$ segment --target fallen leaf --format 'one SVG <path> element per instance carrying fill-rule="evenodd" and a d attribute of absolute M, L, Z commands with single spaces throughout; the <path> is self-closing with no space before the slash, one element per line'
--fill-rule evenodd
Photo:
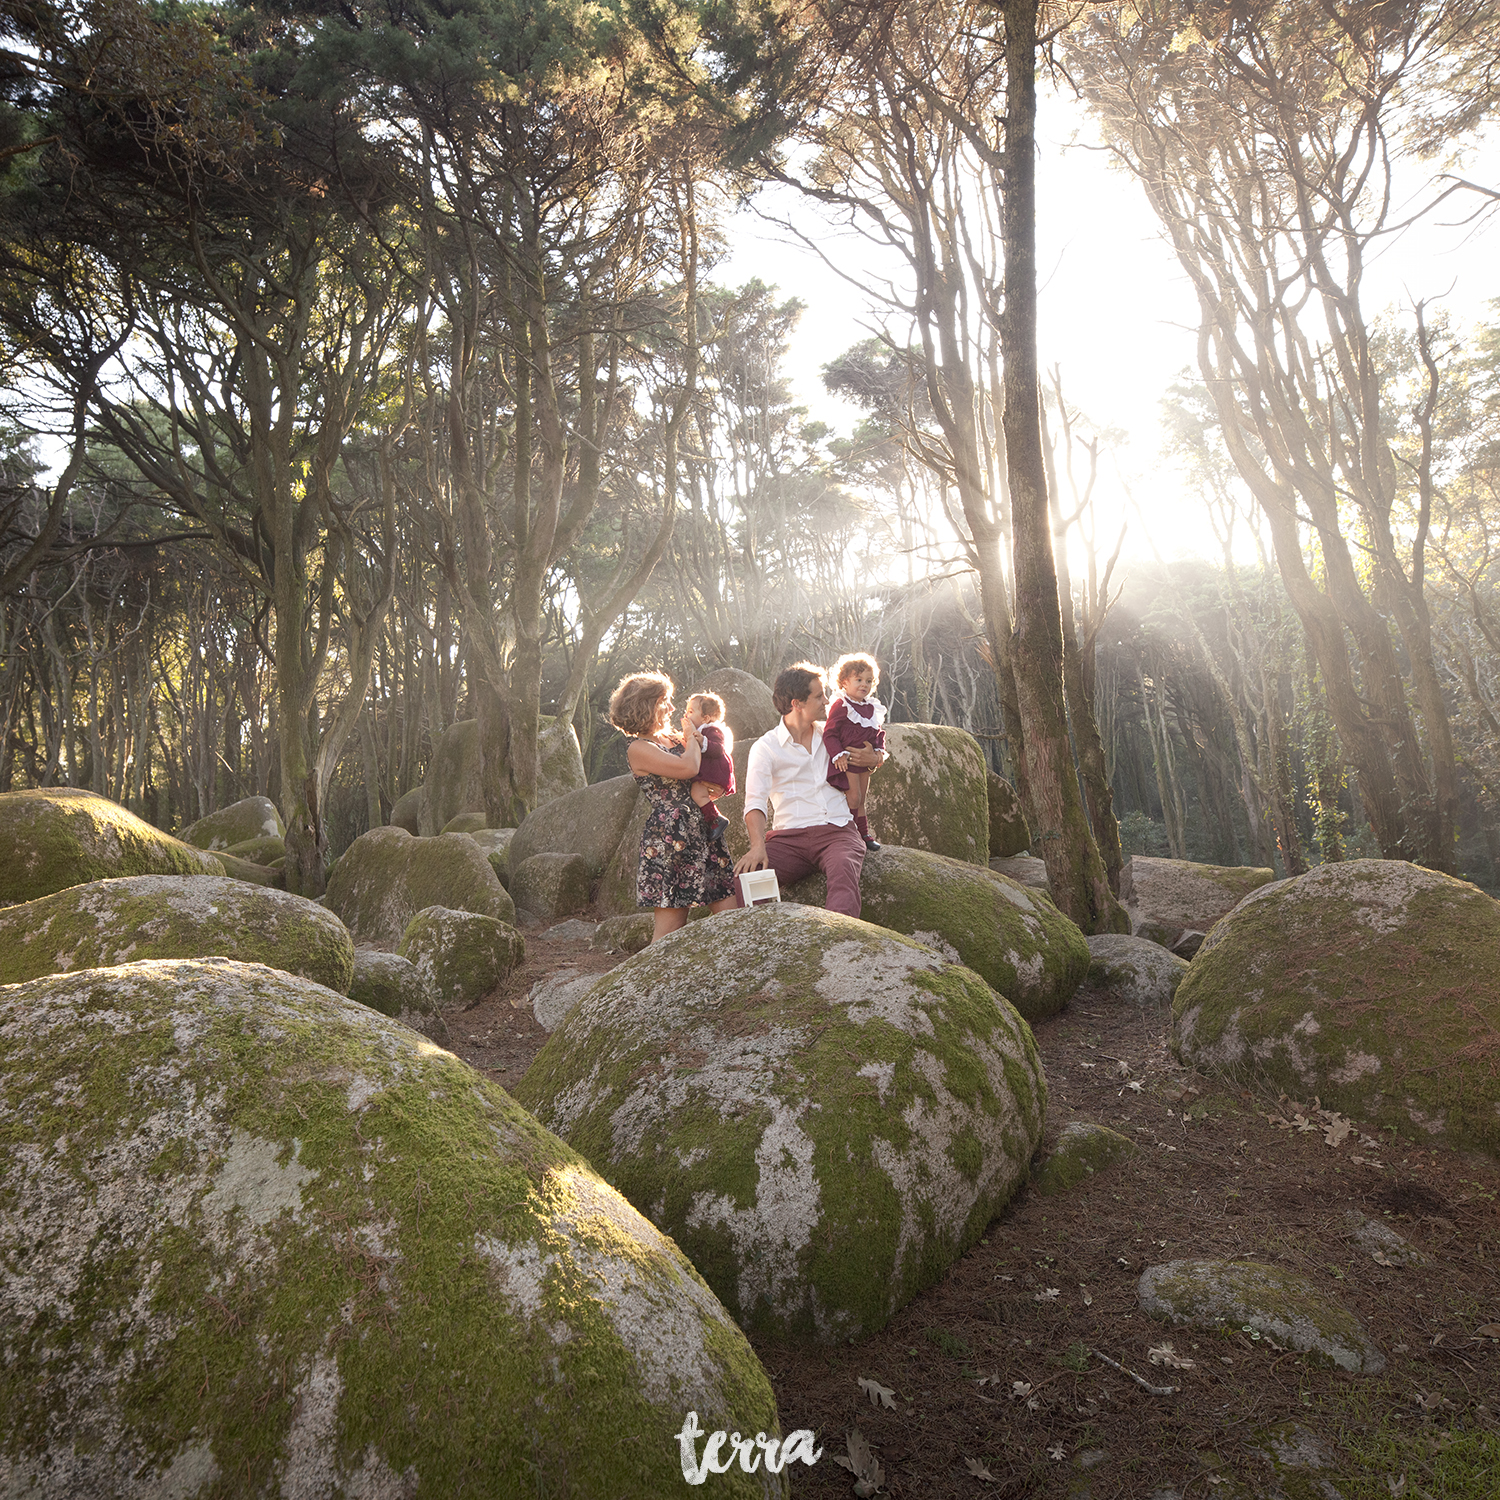
<path fill-rule="evenodd" d="M 1326 1122 L 1323 1128 L 1325 1141 L 1328 1146 L 1336 1148 L 1342 1144 L 1349 1136 L 1353 1129 L 1352 1124 L 1349 1120 L 1340 1116 L 1335 1116 Z"/>
<path fill-rule="evenodd" d="M 1397 1267 L 1398 1263 L 1390 1259 L 1381 1251 L 1377 1249 L 1371 1252 L 1371 1257 L 1375 1264 L 1387 1267 Z"/>
<path fill-rule="evenodd" d="M 1475 1336 L 1496 1339 L 1500 1339 L 1500 1322 L 1493 1322 L 1481 1326 L 1475 1330 Z"/>
<path fill-rule="evenodd" d="M 1398 1500 L 1405 1495 L 1407 1487 L 1406 1475 L 1402 1474 L 1399 1478 L 1388 1478 L 1387 1483 L 1390 1494 Z"/>
<path fill-rule="evenodd" d="M 1162 1365 L 1175 1369 L 1188 1369 L 1194 1367 L 1195 1362 L 1191 1359 L 1177 1354 L 1170 1343 L 1164 1343 L 1149 1349 L 1148 1358 L 1153 1365 Z"/>
<path fill-rule="evenodd" d="M 990 1372 L 976 1378 L 978 1386 L 983 1387 L 987 1385 L 999 1385 L 1001 1382 L 1001 1376 L 995 1372 Z"/>
<path fill-rule="evenodd" d="M 1115 1071 L 1117 1076 L 1122 1077 L 1128 1077 L 1131 1071 L 1130 1065 L 1122 1059 L 1117 1061 Z"/>
<path fill-rule="evenodd" d="M 994 1482 L 994 1477 L 982 1463 L 966 1457 L 964 1461 L 970 1475 L 988 1482 Z"/>
<path fill-rule="evenodd" d="M 1086 1287 L 1080 1287 L 1082 1302 L 1085 1307 L 1091 1307 L 1093 1299 L 1091 1295 Z"/>
<path fill-rule="evenodd" d="M 1029 1381 L 1013 1380 L 1010 1394 L 1012 1399 L 1021 1399 L 1030 1395 L 1033 1387 Z"/>
<path fill-rule="evenodd" d="M 1034 1300 L 1041 1302 L 1053 1300 L 1057 1299 L 1060 1294 L 1060 1288 L 1048 1288 L 1034 1295 Z"/>
<path fill-rule="evenodd" d="M 878 1460 L 857 1427 L 851 1429 L 846 1436 L 847 1456 L 835 1455 L 834 1462 L 857 1476 L 853 1492 L 862 1500 L 869 1500 L 884 1483 L 884 1475 Z"/>
<path fill-rule="evenodd" d="M 1139 1080 L 1133 1080 L 1127 1083 L 1125 1087 L 1132 1091 L 1139 1093 L 1143 1087 L 1143 1082 Z"/>
<path fill-rule="evenodd" d="M 1047 1449 L 1048 1455 L 1055 1461 L 1060 1461 L 1064 1459 L 1066 1455 L 1064 1446 L 1060 1441 Z"/>
<path fill-rule="evenodd" d="M 1434 1412 L 1449 1404 L 1446 1397 L 1439 1392 L 1426 1392 L 1419 1390 L 1414 1393 L 1413 1399 L 1415 1404 L 1425 1412 Z"/>
<path fill-rule="evenodd" d="M 893 1390 L 885 1387 L 872 1378 L 858 1377 L 858 1385 L 869 1398 L 872 1405 L 879 1406 L 894 1410 Z"/>

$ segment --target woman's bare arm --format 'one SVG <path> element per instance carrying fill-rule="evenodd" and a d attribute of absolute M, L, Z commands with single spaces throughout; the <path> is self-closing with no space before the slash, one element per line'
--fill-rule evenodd
<path fill-rule="evenodd" d="M 627 760 L 633 772 L 640 775 L 655 774 L 667 779 L 695 780 L 701 764 L 701 751 L 696 734 L 689 731 L 685 725 L 683 740 L 684 748 L 682 754 L 675 754 L 650 741 L 642 739 L 633 740 L 627 748 Z"/>

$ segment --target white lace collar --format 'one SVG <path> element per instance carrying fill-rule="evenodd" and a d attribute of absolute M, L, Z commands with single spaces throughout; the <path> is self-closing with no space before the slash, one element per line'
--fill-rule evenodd
<path fill-rule="evenodd" d="M 879 700 L 872 697 L 860 704 L 839 693 L 834 701 L 842 701 L 848 716 L 867 727 L 880 728 L 885 718 L 885 707 Z"/>

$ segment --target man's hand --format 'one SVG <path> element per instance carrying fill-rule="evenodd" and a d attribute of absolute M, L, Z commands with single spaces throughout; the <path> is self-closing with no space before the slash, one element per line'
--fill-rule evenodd
<path fill-rule="evenodd" d="M 849 767 L 865 770 L 871 770 L 879 767 L 885 759 L 885 753 L 870 746 L 858 746 L 847 751 Z"/>
<path fill-rule="evenodd" d="M 752 809 L 745 814 L 744 821 L 749 842 L 749 851 L 734 864 L 735 875 L 765 868 L 768 862 L 765 843 L 766 815 L 758 809 Z"/>

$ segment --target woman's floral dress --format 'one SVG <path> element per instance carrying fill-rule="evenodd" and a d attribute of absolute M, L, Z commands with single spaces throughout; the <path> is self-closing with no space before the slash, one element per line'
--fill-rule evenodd
<path fill-rule="evenodd" d="M 634 777 L 651 804 L 642 837 L 637 890 L 638 905 L 648 907 L 681 908 L 710 904 L 733 894 L 733 864 L 722 841 L 709 842 L 702 811 L 691 799 L 690 781 L 638 774 Z M 682 754 L 682 745 L 659 746 L 672 754 Z"/>

